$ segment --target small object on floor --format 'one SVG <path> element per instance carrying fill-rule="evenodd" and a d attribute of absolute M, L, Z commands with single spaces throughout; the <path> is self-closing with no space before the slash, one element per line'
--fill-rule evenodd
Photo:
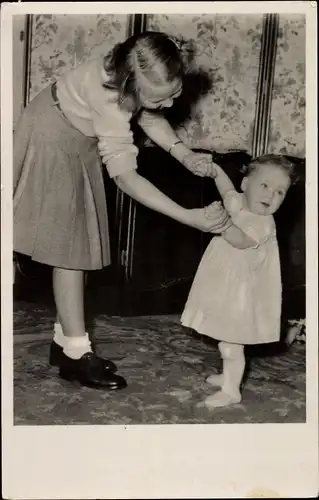
<path fill-rule="evenodd" d="M 205 400 L 204 403 L 205 403 L 205 407 L 211 409 L 230 406 L 236 404 L 240 403 L 241 399 L 241 397 L 240 393 L 234 394 L 229 394 L 223 391 L 218 391 L 216 394 L 208 396 Z"/>
<path fill-rule="evenodd" d="M 49 362 L 51 366 L 55 366 L 60 367 L 63 362 L 63 358 L 65 355 L 63 352 L 63 348 L 56 343 L 57 342 L 52 341 L 50 348 L 50 351 Z M 105 370 L 108 371 L 115 373 L 117 370 L 117 366 L 111 360 L 107 359 L 103 359 L 104 365 Z"/>
<path fill-rule="evenodd" d="M 301 342 L 305 342 L 305 321 L 303 320 L 293 320 L 289 321 L 288 331 L 285 340 L 286 345 L 289 346 L 294 342 L 296 341 Z"/>
<path fill-rule="evenodd" d="M 222 387 L 223 381 L 224 379 L 223 374 L 213 374 L 206 378 L 206 383 L 207 383 L 214 387 Z"/>
<path fill-rule="evenodd" d="M 79 359 L 72 359 L 64 355 L 64 356 L 59 373 L 60 377 L 69 381 L 76 381 L 84 386 L 97 389 L 112 390 L 120 390 L 128 386 L 124 378 L 109 371 L 105 370 L 104 360 L 91 352 L 88 352 Z"/>

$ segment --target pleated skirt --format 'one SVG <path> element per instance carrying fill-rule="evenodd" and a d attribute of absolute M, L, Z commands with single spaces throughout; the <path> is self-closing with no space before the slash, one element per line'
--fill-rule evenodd
<path fill-rule="evenodd" d="M 26 108 L 14 133 L 13 170 L 13 243 L 14 251 L 30 256 L 34 261 L 56 267 L 77 270 L 97 270 L 110 264 L 110 248 L 107 209 L 101 161 L 98 154 L 97 139 L 85 136 L 73 126 L 56 106 L 51 94 L 50 86 L 35 97 Z"/>

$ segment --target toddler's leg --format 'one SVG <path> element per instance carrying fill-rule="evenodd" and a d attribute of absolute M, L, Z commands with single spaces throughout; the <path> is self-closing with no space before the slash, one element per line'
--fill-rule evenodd
<path fill-rule="evenodd" d="M 239 403 L 241 400 L 240 385 L 243 377 L 245 366 L 244 347 L 243 345 L 220 342 L 219 347 L 223 361 L 223 373 L 219 380 L 221 383 L 221 390 L 217 392 L 217 393 L 206 398 L 205 405 L 209 408 L 224 407 L 233 404 Z"/>

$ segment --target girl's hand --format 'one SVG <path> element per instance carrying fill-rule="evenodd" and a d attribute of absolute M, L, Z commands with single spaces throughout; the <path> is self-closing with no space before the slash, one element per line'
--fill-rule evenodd
<path fill-rule="evenodd" d="M 230 218 L 225 210 L 222 206 L 220 202 L 216 202 L 207 207 L 200 209 L 193 209 L 188 211 L 189 219 L 189 225 L 204 232 L 208 232 L 217 233 L 223 232 L 229 225 Z"/>
<path fill-rule="evenodd" d="M 216 233 L 221 233 L 225 231 L 232 225 L 232 221 L 228 213 L 220 202 L 214 202 L 208 206 L 204 208 L 206 218 L 211 221 L 214 221 L 214 224 L 209 232 Z"/>
<path fill-rule="evenodd" d="M 215 177 L 216 173 L 215 174 L 214 164 L 212 160 L 212 155 L 204 153 L 191 152 L 184 156 L 182 160 L 182 164 L 190 171 L 194 174 L 203 177 Z"/>

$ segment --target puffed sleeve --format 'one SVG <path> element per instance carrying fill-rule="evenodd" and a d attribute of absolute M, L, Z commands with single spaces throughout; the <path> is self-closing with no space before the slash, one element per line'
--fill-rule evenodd
<path fill-rule="evenodd" d="M 231 217 L 235 215 L 241 211 L 243 206 L 242 198 L 242 194 L 241 194 L 234 190 L 229 190 L 224 197 L 224 204 L 225 208 L 229 213 Z"/>
<path fill-rule="evenodd" d="M 224 198 L 224 206 L 229 213 L 235 225 L 241 229 L 245 234 L 255 241 L 256 245 L 252 248 L 258 248 L 265 243 L 271 240 L 276 240 L 276 229 L 275 222 L 272 216 L 263 216 L 252 213 L 244 209 L 243 198 L 243 194 L 239 193 L 233 190 L 227 192 Z"/>

